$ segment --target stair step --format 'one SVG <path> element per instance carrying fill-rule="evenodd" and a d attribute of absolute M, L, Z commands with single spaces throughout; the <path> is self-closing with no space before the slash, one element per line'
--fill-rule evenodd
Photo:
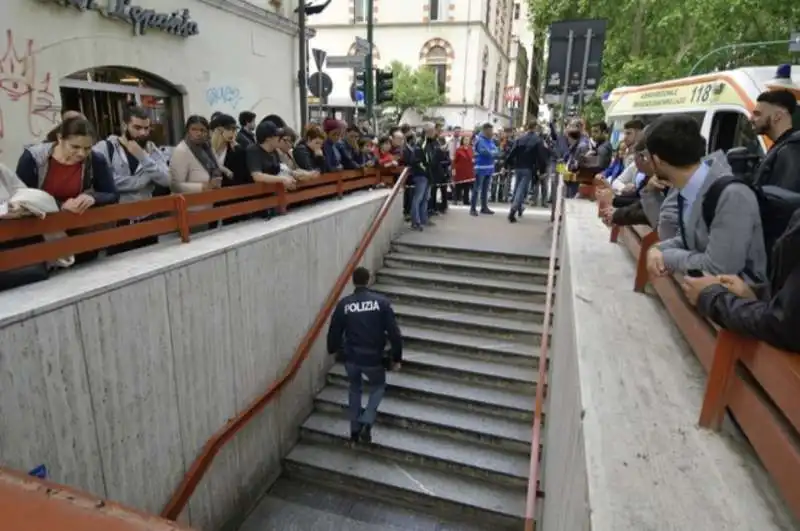
<path fill-rule="evenodd" d="M 468 358 L 463 356 L 406 349 L 403 354 L 403 372 L 422 372 L 432 375 L 455 378 L 462 380 L 474 381 L 480 384 L 490 385 L 533 395 L 538 377 L 538 370 L 530 367 L 520 367 L 501 362 Z"/>
<path fill-rule="evenodd" d="M 493 315 L 535 322 L 542 322 L 545 309 L 544 304 L 499 298 L 474 294 L 401 285 L 397 284 L 374 284 L 371 289 L 383 294 L 393 300 L 396 304 L 411 303 L 439 309 L 457 309 L 461 311 L 483 315 Z"/>
<path fill-rule="evenodd" d="M 517 529 L 525 515 L 525 490 L 500 486 L 483 481 L 408 463 L 401 463 L 354 448 L 347 448 L 330 445 L 310 444 L 300 441 L 285 459 L 287 474 L 310 480 L 337 485 L 341 488 L 388 500 L 399 500 L 417 507 L 426 508 L 438 514 L 453 515 L 476 520 L 487 525 L 487 529 Z"/>
<path fill-rule="evenodd" d="M 456 530 L 461 531 L 486 531 L 465 523 L 448 521 L 433 515 L 422 513 L 418 509 L 402 507 L 395 503 L 386 503 L 369 496 L 363 496 L 327 487 L 311 482 L 294 480 L 283 474 L 273 485 L 269 492 L 269 497 L 279 501 L 285 501 L 299 507 L 338 515 L 365 525 L 379 526 L 378 529 L 389 531 L 401 530 L 432 531 Z M 336 531 L 349 531 L 349 527 L 339 527 Z M 301 528 L 296 531 L 310 531 L 317 528 Z"/>
<path fill-rule="evenodd" d="M 372 432 L 372 444 L 362 447 L 366 450 L 402 462 L 408 462 L 438 469 L 447 472 L 455 472 L 505 485 L 526 488 L 530 456 L 521 453 L 498 450 L 485 445 L 456 440 L 439 435 L 405 429 L 383 424 L 379 420 Z M 308 435 L 316 436 L 316 440 L 322 442 L 334 442 L 340 445 L 349 445 L 349 422 L 345 416 L 320 412 L 315 412 L 302 424 L 303 440 Z"/>
<path fill-rule="evenodd" d="M 550 258 L 546 255 L 531 255 L 515 253 L 508 253 L 485 251 L 442 245 L 426 244 L 404 241 L 402 239 L 392 242 L 392 251 L 404 254 L 420 254 L 428 256 L 436 256 L 467 259 L 477 261 L 483 261 L 491 263 L 501 263 L 525 265 L 536 267 L 547 267 Z"/>
<path fill-rule="evenodd" d="M 457 407 L 466 408 L 522 420 L 532 420 L 535 390 L 535 385 L 530 393 L 521 393 L 469 383 L 456 382 L 433 377 L 401 372 L 387 372 L 387 389 L 389 393 L 404 394 L 438 403 L 445 403 Z M 346 385 L 347 379 L 344 365 L 336 363 L 328 374 L 328 381 Z"/>
<path fill-rule="evenodd" d="M 269 496 L 265 496 L 238 531 L 341 531 L 401 531 L 405 528 L 382 524 L 373 524 L 359 521 L 340 515 L 315 509 Z"/>
<path fill-rule="evenodd" d="M 509 263 L 432 255 L 391 252 L 385 258 L 386 267 L 397 267 L 415 269 L 424 269 L 438 271 L 446 271 L 452 273 L 471 273 L 478 276 L 539 283 L 543 284 L 547 282 L 548 269 L 544 268 L 521 264 Z"/>
<path fill-rule="evenodd" d="M 514 340 L 524 344 L 530 344 L 535 347 L 539 344 L 542 333 L 542 325 L 534 322 L 525 322 L 517 320 L 512 320 L 501 317 L 482 316 L 450 310 L 438 310 L 407 304 L 394 304 L 393 308 L 400 321 L 401 329 L 404 323 L 438 329 L 460 332 L 467 335 L 491 336 L 503 339 Z"/>
<path fill-rule="evenodd" d="M 461 440 L 485 443 L 519 452 L 529 452 L 531 444 L 531 426 L 529 422 L 504 418 L 491 413 L 482 413 L 451 408 L 418 400 L 413 397 L 386 395 L 381 403 L 379 411 L 379 422 L 407 429 L 419 429 Z M 348 391 L 346 387 L 330 385 L 323 388 L 314 401 L 318 409 L 340 413 L 347 409 L 348 401 Z"/>
<path fill-rule="evenodd" d="M 531 367 L 538 367 L 538 361 L 539 347 L 531 343 L 523 343 L 495 338 L 474 336 L 423 327 L 406 325 L 401 328 L 405 348 L 430 352 L 440 352 L 449 353 L 481 359 L 494 360 Z"/>
<path fill-rule="evenodd" d="M 475 275 L 457 275 L 401 268 L 382 268 L 377 273 L 377 281 L 383 283 L 409 283 L 419 286 L 429 286 L 441 289 L 447 289 L 464 292 L 486 294 L 500 296 L 510 299 L 541 303 L 545 302 L 546 292 L 545 286 L 528 282 L 518 282 L 483 278 Z"/>

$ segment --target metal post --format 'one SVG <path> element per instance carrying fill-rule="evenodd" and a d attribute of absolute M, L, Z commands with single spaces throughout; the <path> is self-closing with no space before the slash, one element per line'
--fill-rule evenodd
<path fill-rule="evenodd" d="M 299 42 L 299 72 L 298 76 L 299 88 L 300 117 L 301 131 L 305 130 L 308 119 L 307 79 L 308 75 L 307 66 L 308 42 L 306 35 L 306 23 L 305 0 L 301 0 L 298 10 Z"/>
<path fill-rule="evenodd" d="M 369 49 L 366 56 L 365 73 L 365 92 L 366 114 L 367 119 L 372 121 L 374 117 L 373 108 L 374 99 L 373 80 L 373 30 L 374 18 L 373 14 L 374 0 L 367 0 L 367 40 L 369 44 Z"/>
<path fill-rule="evenodd" d="M 589 59 L 591 47 L 591 43 L 593 36 L 592 28 L 588 28 L 586 35 L 586 39 L 582 69 L 580 86 L 578 112 L 581 115 L 584 103 L 584 95 L 587 73 Z"/>
<path fill-rule="evenodd" d="M 563 85 L 562 106 L 562 123 L 565 125 L 567 121 L 567 104 L 569 92 L 571 61 L 574 39 L 574 30 L 569 30 L 568 46 L 565 69 Z"/>
<path fill-rule="evenodd" d="M 323 80 L 322 73 L 320 70 L 318 77 L 318 92 L 319 122 L 321 126 L 324 120 L 323 99 L 324 101 L 323 92 Z"/>

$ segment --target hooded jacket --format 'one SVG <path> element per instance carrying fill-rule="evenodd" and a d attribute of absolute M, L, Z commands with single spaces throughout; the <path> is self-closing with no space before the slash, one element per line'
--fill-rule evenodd
<path fill-rule="evenodd" d="M 495 160 L 499 155 L 500 151 L 492 138 L 485 137 L 482 132 L 477 134 L 473 145 L 474 149 L 475 173 L 478 176 L 489 176 L 493 174 L 495 166 Z"/>
<path fill-rule="evenodd" d="M 83 179 L 82 192 L 95 198 L 95 205 L 99 206 L 117 203 L 119 199 L 119 194 L 116 188 L 112 174 L 103 156 L 91 150 L 89 157 L 82 163 L 82 171 Z M 29 188 L 41 189 L 47 177 L 50 159 L 54 147 L 54 143 L 40 143 L 25 148 L 18 162 L 16 174 Z"/>
<path fill-rule="evenodd" d="M 169 168 L 164 154 L 150 141 L 145 149 L 146 156 L 140 160 L 132 171 L 127 151 L 122 147 L 118 136 L 112 135 L 105 140 L 99 142 L 93 147 L 94 152 L 103 156 L 112 173 L 115 185 L 120 195 L 120 202 L 125 203 L 143 200 L 152 198 L 156 184 L 169 189 L 170 183 Z"/>

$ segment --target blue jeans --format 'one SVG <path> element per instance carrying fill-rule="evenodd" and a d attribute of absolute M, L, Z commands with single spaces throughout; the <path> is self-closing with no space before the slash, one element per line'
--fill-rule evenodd
<path fill-rule="evenodd" d="M 349 382 L 349 399 L 348 408 L 351 433 L 360 431 L 362 424 L 372 426 L 376 419 L 378 407 L 384 396 L 386 388 L 386 371 L 383 366 L 365 367 L 347 362 L 345 366 Z M 363 413 L 361 412 L 362 394 L 362 375 L 366 376 L 371 389 L 367 405 Z"/>
<path fill-rule="evenodd" d="M 427 224 L 428 218 L 428 205 L 430 190 L 427 177 L 423 176 L 415 176 L 411 179 L 414 186 L 410 209 L 410 214 L 413 225 L 421 226 Z"/>
<path fill-rule="evenodd" d="M 515 172 L 515 179 L 512 203 L 511 212 L 521 212 L 523 208 L 525 198 L 526 198 L 529 192 L 533 175 L 532 170 L 524 169 L 517 169 Z"/>
<path fill-rule="evenodd" d="M 478 196 L 480 193 L 481 210 L 488 210 L 488 196 L 492 178 L 492 175 L 476 175 L 475 182 L 474 180 L 471 202 L 471 210 L 476 210 Z"/>

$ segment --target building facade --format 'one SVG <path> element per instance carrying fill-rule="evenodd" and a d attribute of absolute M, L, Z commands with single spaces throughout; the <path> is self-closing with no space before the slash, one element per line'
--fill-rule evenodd
<path fill-rule="evenodd" d="M 427 67 L 435 70 L 439 88 L 444 97 L 444 105 L 429 109 L 422 115 L 410 111 L 403 119 L 412 124 L 431 118 L 444 121 L 446 125 L 470 128 L 488 121 L 502 127 L 511 126 L 511 116 L 504 97 L 511 56 L 511 26 L 514 0 L 372 0 L 374 4 L 374 40 L 373 57 L 376 68 L 386 68 L 395 60 L 414 68 Z M 322 13 L 309 18 L 309 24 L 317 33 L 309 42 L 309 47 L 323 50 L 332 56 L 352 55 L 356 53 L 355 37 L 366 38 L 367 0 L 336 0 Z M 333 88 L 327 102 L 332 107 L 352 107 L 351 91 L 354 75 L 352 70 L 322 67 L 333 81 Z M 316 71 L 312 60 L 311 71 Z"/>
<path fill-rule="evenodd" d="M 14 167 L 23 146 L 40 140 L 59 122 L 62 109 L 82 111 L 97 126 L 99 137 L 118 132 L 123 107 L 137 104 L 151 111 L 154 141 L 164 145 L 173 145 L 182 138 L 184 119 L 192 114 L 210 115 L 214 110 L 235 114 L 248 109 L 259 115 L 277 113 L 293 124 L 299 121 L 299 96 L 295 74 L 297 70 L 298 30 L 293 12 L 296 0 L 78 0 L 2 0 L 0 10 L 0 161 Z"/>

